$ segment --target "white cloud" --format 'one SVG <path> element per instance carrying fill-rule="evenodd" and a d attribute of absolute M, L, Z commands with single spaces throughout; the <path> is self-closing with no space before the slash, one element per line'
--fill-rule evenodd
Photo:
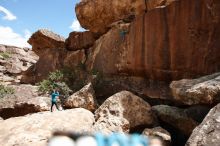
<path fill-rule="evenodd" d="M 5 8 L 1 6 L 0 7 L 0 12 L 2 12 L 6 15 L 3 17 L 3 19 L 8 20 L 10 21 L 15 20 L 18 18 L 8 10 Z"/>
<path fill-rule="evenodd" d="M 14 32 L 12 28 L 8 27 L 0 26 L 0 44 L 9 45 L 20 47 L 30 47 L 30 46 L 27 42 L 27 41 L 31 35 L 31 32 L 28 30 L 24 30 L 24 34 L 23 36 L 19 34 Z"/>
<path fill-rule="evenodd" d="M 69 27 L 74 31 L 83 31 L 84 30 L 81 26 L 78 20 L 74 20 L 71 26 Z"/>

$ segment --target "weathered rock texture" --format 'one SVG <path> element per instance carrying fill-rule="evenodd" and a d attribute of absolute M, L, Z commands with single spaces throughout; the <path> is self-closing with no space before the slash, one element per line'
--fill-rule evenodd
<path fill-rule="evenodd" d="M 48 97 L 39 97 L 38 93 L 37 92 L 37 87 L 29 85 L 18 85 L 14 86 L 10 86 L 15 89 L 15 93 L 12 95 L 7 96 L 1 99 L 0 100 L 0 117 L 4 118 L 5 119 L 12 117 L 14 117 L 23 116 L 27 114 L 45 111 L 49 111 L 50 109 L 50 98 Z"/>
<path fill-rule="evenodd" d="M 157 137 L 161 139 L 163 143 L 162 146 L 170 146 L 171 142 L 171 136 L 169 132 L 164 129 L 160 127 L 157 127 L 150 129 L 147 128 L 141 133 L 151 139 L 156 138 L 157 138 Z"/>
<path fill-rule="evenodd" d="M 147 126 L 155 124 L 155 118 L 151 110 L 151 106 L 146 102 L 137 96 L 127 91 L 122 91 L 108 98 L 95 112 L 96 122 L 94 126 L 96 131 L 101 131 L 106 133 L 115 132 L 129 132 L 129 130 L 133 128 L 138 128 L 136 127 L 147 125 Z"/>
<path fill-rule="evenodd" d="M 51 31 L 45 29 L 41 29 L 34 33 L 28 41 L 28 43 L 32 45 L 32 48 L 35 53 L 39 55 L 42 55 L 40 54 L 44 53 L 45 49 L 57 49 L 59 48 L 64 49 L 65 47 L 65 38 L 61 36 L 56 34 Z"/>
<path fill-rule="evenodd" d="M 206 76 L 196 79 L 191 79 L 193 80 L 188 79 L 184 79 L 179 81 L 173 81 L 170 86 L 171 87 L 174 98 L 176 100 L 180 102 L 188 105 L 199 104 L 212 104 L 220 101 L 220 73 L 216 73 L 211 75 Z"/>
<path fill-rule="evenodd" d="M 73 51 L 85 49 L 87 49 L 93 45 L 96 39 L 95 40 L 95 36 L 92 32 L 88 31 L 84 31 L 86 32 L 71 32 L 69 35 L 68 39 L 66 39 L 65 44 L 67 49 Z"/>
<path fill-rule="evenodd" d="M 20 48 L 12 46 L 0 45 L 0 82 L 3 84 L 15 84 L 20 82 L 22 72 L 27 70 L 30 66 L 36 63 L 38 59 L 38 57 L 33 51 L 28 48 Z"/>
<path fill-rule="evenodd" d="M 47 143 L 53 131 L 67 131 L 72 130 L 75 132 L 84 132 L 89 131 L 94 122 L 94 115 L 90 112 L 84 109 L 72 109 L 74 110 L 69 110 L 57 112 L 49 113 L 51 112 L 44 112 L 26 116 L 24 117 L 13 118 L 3 121 L 0 122 L 0 141 L 1 145 L 8 146 L 16 145 L 17 146 L 45 146 Z"/>
<path fill-rule="evenodd" d="M 220 45 L 220 27 L 220 1 L 216 0 L 199 0 L 195 1 L 187 0 L 179 0 L 163 8 L 158 8 L 137 16 L 134 21 L 129 24 L 117 24 L 97 41 L 92 49 L 92 52 L 88 60 L 89 67 L 107 74 L 142 76 L 156 80 L 171 81 L 175 79 L 190 78 L 212 73 L 220 70 L 220 55 L 219 51 Z M 104 10 L 103 5 L 105 1 L 99 1 L 101 2 L 95 1 L 81 2 L 83 6 L 92 8 L 84 10 L 98 11 L 98 8 L 94 9 L 91 5 L 96 4 L 102 6 L 102 10 Z M 88 13 L 88 22 L 96 17 L 90 17 L 89 14 L 96 15 L 96 13 Z M 102 15 L 109 15 L 113 16 L 114 13 L 99 13 Z M 120 5 L 127 4 L 123 0 Z M 95 20 L 90 21 L 97 24 Z M 85 13 L 80 11 L 80 14 Z M 108 1 L 107 4 L 109 6 Z"/>
<path fill-rule="evenodd" d="M 212 109 L 201 124 L 197 127 L 194 130 L 187 143 L 186 146 L 219 146 L 220 140 L 220 104 L 217 105 L 217 106 Z"/>
<path fill-rule="evenodd" d="M 164 101 L 168 103 L 174 101 L 169 87 L 169 83 L 167 83 L 160 81 L 149 80 L 149 79 L 143 77 L 127 76 L 120 76 L 115 75 L 117 76 L 103 76 L 99 78 L 97 78 L 95 89 L 97 97 L 108 97 L 119 92 L 124 90 L 129 91 L 149 101 L 150 100 L 154 101 L 158 103 L 157 101 Z"/>
<path fill-rule="evenodd" d="M 186 112 L 182 109 L 175 107 L 173 107 L 165 105 L 157 105 L 152 107 L 159 119 L 164 122 L 168 124 L 169 124 L 175 128 L 176 128 L 181 131 L 181 132 L 187 136 L 188 136 L 192 133 L 193 129 L 199 124 L 197 122 L 188 116 Z"/>
<path fill-rule="evenodd" d="M 23 74 L 21 81 L 23 83 L 35 83 L 41 81 L 47 77 L 49 73 L 60 69 L 66 67 L 73 69 L 78 65 L 84 63 L 85 59 L 85 52 L 84 50 L 74 51 L 67 51 L 65 48 L 65 39 L 58 35 L 53 33 L 53 32 L 46 30 L 39 30 L 31 36 L 29 42 L 32 46 L 34 51 L 39 55 L 39 59 L 38 62 L 31 67 L 25 72 Z"/>
<path fill-rule="evenodd" d="M 146 0 L 148 1 L 142 0 L 125 0 L 121 1 L 115 0 L 108 1 L 110 0 L 82 0 L 76 7 L 76 11 L 77 17 L 83 27 L 92 31 L 92 32 L 99 33 L 104 33 L 112 23 L 122 19 L 130 19 L 128 18 L 134 15 L 138 15 L 144 12 L 145 11 L 150 10 L 159 6 L 167 5 L 171 2 L 176 0 Z"/>
<path fill-rule="evenodd" d="M 91 111 L 95 111 L 97 107 L 97 103 L 95 95 L 95 92 L 93 88 L 91 83 L 90 83 L 84 87 L 79 91 L 75 93 L 69 97 L 68 97 L 64 103 L 65 108 L 84 108 Z"/>

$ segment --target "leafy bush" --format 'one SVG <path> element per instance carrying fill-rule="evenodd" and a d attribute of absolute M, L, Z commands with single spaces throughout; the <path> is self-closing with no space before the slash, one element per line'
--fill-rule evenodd
<path fill-rule="evenodd" d="M 80 64 L 73 69 L 66 67 L 63 68 L 63 69 L 55 71 L 56 72 L 51 72 L 46 80 L 44 80 L 38 84 L 39 86 L 39 91 L 43 93 L 49 93 L 54 89 L 58 88 L 61 94 L 65 95 L 67 97 L 72 93 L 77 91 L 79 90 L 88 83 L 89 80 L 95 77 L 96 79 L 96 83 L 95 88 L 99 88 L 104 84 L 103 81 L 103 75 L 97 71 L 93 70 L 88 72 L 84 64 Z"/>
<path fill-rule="evenodd" d="M 73 70 L 67 67 L 64 67 L 63 69 L 52 72 L 51 72 L 46 80 L 44 80 L 38 84 L 39 86 L 38 90 L 42 93 L 49 93 L 54 89 L 58 88 L 61 94 L 68 96 L 73 92 L 80 90 L 86 83 L 87 77 L 88 77 L 88 73 L 86 72 L 85 67 L 81 64 L 80 64 Z"/>
<path fill-rule="evenodd" d="M 53 85 L 52 81 L 48 80 L 43 80 L 42 82 L 38 83 L 38 87 L 39 85 L 38 90 L 39 91 L 43 93 L 47 93 L 50 92 L 55 88 L 51 85 Z"/>
<path fill-rule="evenodd" d="M 3 59 L 7 59 L 11 57 L 11 54 L 7 52 L 1 52 L 0 55 L 1 57 L 2 55 Z"/>
<path fill-rule="evenodd" d="M 6 86 L 0 84 L 0 98 L 2 98 L 8 95 L 11 95 L 15 93 L 13 92 L 15 92 L 13 88 L 10 87 L 6 87 Z"/>
<path fill-rule="evenodd" d="M 57 70 L 58 71 L 52 72 L 50 73 L 48 77 L 48 79 L 44 80 L 37 85 L 39 85 L 38 90 L 39 92 L 44 93 L 49 93 L 53 91 L 54 89 L 58 89 L 62 95 L 67 96 L 69 96 L 72 91 L 71 90 L 68 86 L 64 81 L 64 75 L 61 71 Z"/>

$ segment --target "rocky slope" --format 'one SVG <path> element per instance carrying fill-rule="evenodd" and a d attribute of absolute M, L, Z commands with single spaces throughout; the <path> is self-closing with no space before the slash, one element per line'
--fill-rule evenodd
<path fill-rule="evenodd" d="M 12 46 L 0 45 L 0 82 L 4 83 L 5 84 L 13 84 L 20 83 L 21 77 L 22 72 L 26 71 L 29 67 L 36 63 L 38 59 L 38 57 L 33 51 L 28 48 L 20 48 Z"/>

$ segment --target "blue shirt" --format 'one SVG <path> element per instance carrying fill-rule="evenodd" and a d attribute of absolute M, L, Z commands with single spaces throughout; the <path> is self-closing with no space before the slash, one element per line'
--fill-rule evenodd
<path fill-rule="evenodd" d="M 52 102 L 56 102 L 56 97 L 60 95 L 59 94 L 58 92 L 54 92 L 51 94 L 52 100 Z"/>

